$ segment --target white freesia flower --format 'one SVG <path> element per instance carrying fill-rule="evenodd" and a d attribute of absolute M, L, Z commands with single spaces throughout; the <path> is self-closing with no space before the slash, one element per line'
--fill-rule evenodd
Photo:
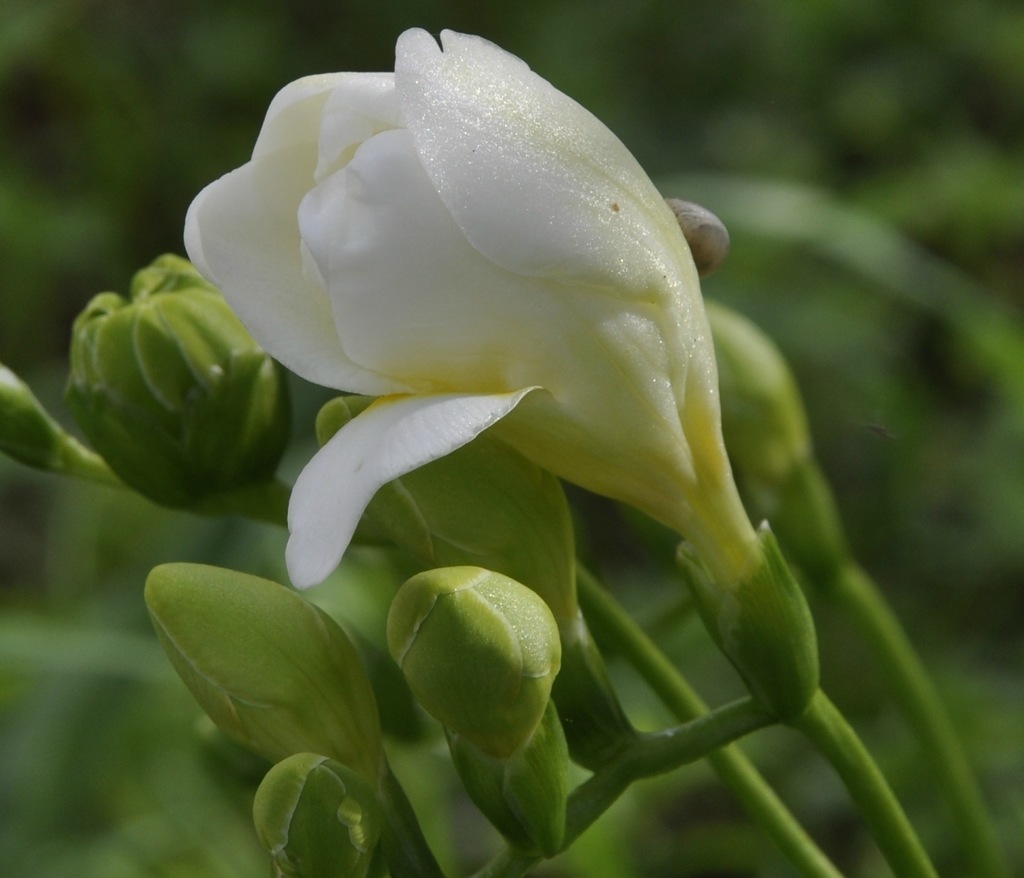
<path fill-rule="evenodd" d="M 383 397 L 334 436 L 313 459 L 296 482 L 289 514 L 288 568 L 298 587 L 318 583 L 336 566 L 369 499 L 381 485 L 466 443 L 489 427 L 536 463 L 585 488 L 633 504 L 688 537 L 717 576 L 738 582 L 760 559 L 757 541 L 736 495 L 721 437 L 714 356 L 693 261 L 672 212 L 629 152 L 604 125 L 514 57 L 480 38 L 445 32 L 440 45 L 426 32 L 412 29 L 397 41 L 395 74 L 342 73 L 304 78 L 287 86 L 273 99 L 250 161 L 204 189 L 189 209 L 185 242 L 192 261 L 224 294 L 258 341 L 285 365 L 314 383 Z"/>

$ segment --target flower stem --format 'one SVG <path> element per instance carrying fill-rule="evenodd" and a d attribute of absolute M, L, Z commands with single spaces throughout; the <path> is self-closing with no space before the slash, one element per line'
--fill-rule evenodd
<path fill-rule="evenodd" d="M 390 874 L 395 878 L 444 878 L 444 874 L 422 834 L 418 820 L 404 791 L 389 767 L 385 762 L 380 774 L 378 791 L 385 817 L 381 841 Z"/>
<path fill-rule="evenodd" d="M 970 867 L 969 872 L 978 878 L 1009 878 L 1009 872 L 976 780 L 960 740 L 923 664 L 908 639 L 905 631 L 871 578 L 856 564 L 848 563 L 840 567 L 824 594 L 837 601 L 854 621 L 880 663 L 895 698 L 906 714 L 922 748 L 922 756 L 941 788 L 950 810 Z"/>
<path fill-rule="evenodd" d="M 572 842 L 615 802 L 632 782 L 666 772 L 705 757 L 748 733 L 775 723 L 775 718 L 749 696 L 664 731 L 640 736 L 572 793 L 569 800 L 566 831 L 566 846 Z"/>
<path fill-rule="evenodd" d="M 904 714 L 920 745 L 920 755 L 945 799 L 971 875 L 980 878 L 1009 878 L 1010 873 L 990 816 L 964 748 L 923 663 L 877 585 L 850 556 L 834 497 L 816 461 L 809 457 L 796 465 L 769 505 L 774 506 L 773 523 L 781 541 L 821 598 L 835 602 L 856 627 L 859 637 L 868 644 L 883 673 L 895 701 Z"/>
<path fill-rule="evenodd" d="M 574 791 L 569 798 L 563 850 L 568 847 L 606 811 L 634 781 L 670 771 L 704 757 L 742 736 L 777 721 L 751 697 L 746 697 L 663 732 L 642 735 L 632 739 L 629 744 Z M 474 878 L 519 878 L 541 859 L 507 848 L 478 873 Z"/>
<path fill-rule="evenodd" d="M 579 596 L 582 608 L 596 637 L 611 645 L 631 663 L 666 706 L 683 722 L 706 713 L 708 708 L 681 675 L 635 622 L 585 569 L 580 567 L 578 571 Z M 708 761 L 719 776 L 733 791 L 752 818 L 771 839 L 786 859 L 806 878 L 841 878 L 841 874 L 800 825 L 748 758 L 735 746 L 727 746 L 708 755 Z"/>
<path fill-rule="evenodd" d="M 901 807 L 877 765 L 855 732 L 832 702 L 819 690 L 804 715 L 791 724 L 803 732 L 833 766 L 842 779 L 895 875 L 901 878 L 937 878 L 937 874 Z"/>

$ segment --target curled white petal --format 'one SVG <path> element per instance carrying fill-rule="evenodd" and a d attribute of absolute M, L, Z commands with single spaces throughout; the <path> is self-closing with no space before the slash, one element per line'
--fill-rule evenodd
<path fill-rule="evenodd" d="M 400 36 L 396 53 L 395 85 L 401 104 L 403 121 L 414 137 L 423 166 L 461 229 L 474 246 L 502 267 L 523 274 L 559 278 L 615 289 L 621 294 L 652 296 L 657 290 L 686 286 L 689 299 L 699 295 L 688 249 L 672 215 L 649 178 L 617 137 L 589 112 L 532 71 L 523 61 L 481 38 L 444 31 L 443 48 L 425 31 L 411 30 Z"/>
<path fill-rule="evenodd" d="M 324 105 L 333 91 L 353 74 L 333 73 L 307 76 L 289 83 L 276 94 L 268 109 L 253 151 L 253 159 L 290 146 L 316 144 L 320 119 Z"/>
<path fill-rule="evenodd" d="M 190 259 L 204 276 L 221 289 L 226 299 L 256 340 L 275 358 L 306 379 L 326 386 L 379 396 L 406 388 L 356 366 L 343 349 L 335 330 L 331 303 L 301 239 L 296 216 L 302 198 L 311 184 L 316 160 L 316 146 L 300 145 L 284 148 L 254 160 L 208 185 L 192 202 L 185 221 L 185 246 Z"/>
<path fill-rule="evenodd" d="M 374 493 L 387 482 L 450 453 L 508 414 L 533 387 L 508 393 L 489 395 L 442 395 L 389 397 L 378 400 L 331 438 L 300 473 L 292 493 L 288 516 L 290 535 L 286 551 L 286 562 L 291 580 L 297 588 L 307 588 L 324 580 L 340 562 L 361 516 Z"/>

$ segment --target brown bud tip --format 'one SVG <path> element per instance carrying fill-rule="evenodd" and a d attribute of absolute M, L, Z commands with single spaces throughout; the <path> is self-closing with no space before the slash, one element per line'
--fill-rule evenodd
<path fill-rule="evenodd" d="M 729 233 L 720 219 L 707 209 L 694 203 L 674 198 L 667 198 L 666 202 L 673 212 L 688 244 L 700 277 L 707 277 L 719 268 L 728 254 L 730 243 Z"/>

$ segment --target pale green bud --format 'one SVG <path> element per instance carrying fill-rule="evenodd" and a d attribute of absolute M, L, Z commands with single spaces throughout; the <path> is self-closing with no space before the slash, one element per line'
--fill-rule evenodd
<path fill-rule="evenodd" d="M 753 575 L 737 585 L 725 587 L 713 581 L 703 566 L 684 545 L 679 554 L 679 561 L 706 627 L 722 651 L 741 675 L 751 693 L 764 707 L 784 723 L 794 720 L 803 713 L 820 686 L 816 629 L 804 595 L 789 569 L 770 530 L 764 524 L 758 534 L 762 552 L 761 565 Z"/>
<path fill-rule="evenodd" d="M 718 362 L 722 405 L 723 432 L 730 457 L 746 488 L 747 495 L 759 514 L 768 518 L 794 563 L 816 582 L 828 581 L 836 567 L 849 556 L 834 500 L 813 457 L 807 418 L 797 383 L 780 350 L 752 321 L 722 306 L 708 303 L 707 311 L 714 338 Z"/>
<path fill-rule="evenodd" d="M 64 432 L 57 422 L 49 415 L 27 385 L 10 369 L 0 363 L 0 450 L 20 462 L 33 467 L 50 470 L 58 468 L 64 441 Z"/>
<path fill-rule="evenodd" d="M 271 581 L 225 569 L 192 564 L 169 564 L 156 567 L 147 578 L 145 597 L 157 634 L 173 665 L 206 712 L 225 733 L 274 762 L 298 752 L 319 752 L 353 769 L 374 783 L 381 759 L 381 733 L 374 695 L 358 654 L 342 630 L 326 614 L 293 591 Z"/>
<path fill-rule="evenodd" d="M 454 732 L 448 733 L 450 751 L 467 793 L 486 817 L 512 845 L 525 852 L 550 857 L 560 851 L 564 840 L 567 802 L 570 788 L 568 748 L 555 705 L 549 701 L 541 722 L 527 740 L 507 758 L 502 759 L 484 752 L 470 741 Z"/>
<path fill-rule="evenodd" d="M 530 737 L 540 722 L 549 700 L 552 685 L 560 666 L 561 653 L 557 625 L 545 602 L 533 591 L 503 575 L 475 567 L 451 567 L 423 572 L 409 579 L 397 593 L 388 615 L 387 632 L 388 647 L 421 705 L 446 728 L 464 737 L 488 754 L 506 758 Z"/>
<path fill-rule="evenodd" d="M 253 805 L 254 824 L 261 843 L 271 856 L 276 878 L 365 878 L 383 827 L 381 808 L 372 788 L 363 778 L 342 764 L 317 754 L 299 752 L 272 767 L 257 790 Z"/>
<path fill-rule="evenodd" d="M 504 574 L 539 593 L 559 621 L 575 619 L 578 611 L 575 588 L 575 547 L 572 521 L 564 491 L 558 479 L 498 440 L 482 434 L 472 442 L 389 483 L 377 492 L 360 521 L 359 538 L 391 542 L 406 550 L 426 568 L 473 565 Z M 323 406 L 317 420 L 317 435 L 321 445 L 372 402 L 372 397 L 340 397 Z"/>
<path fill-rule="evenodd" d="M 86 437 L 125 483 L 159 503 L 175 507 L 216 509 L 216 497 L 270 481 L 287 442 L 290 412 L 283 369 L 258 347 L 216 289 L 202 279 L 185 259 L 165 255 L 134 276 L 129 300 L 110 292 L 96 296 L 74 322 L 71 347 L 71 372 L 66 395 L 68 404 Z"/>
<path fill-rule="evenodd" d="M 562 645 L 562 667 L 553 689 L 574 759 L 593 769 L 610 760 L 634 734 L 607 678 L 603 663 L 576 603 L 574 533 L 568 505 L 560 481 L 500 441 L 484 434 L 451 454 L 423 466 L 382 487 L 371 501 L 356 533 L 361 540 L 388 542 L 402 547 L 426 568 L 471 565 L 498 572 L 530 587 L 544 599 L 559 625 Z M 317 419 L 317 437 L 322 444 L 374 400 L 366 396 L 337 397 L 322 408 Z"/>
<path fill-rule="evenodd" d="M 811 442 L 806 418 L 795 379 L 775 344 L 750 320 L 723 306 L 707 303 L 706 308 L 714 339 L 722 404 L 723 432 L 731 460 L 747 479 L 770 485 L 776 484 L 790 472 L 795 465 L 810 456 Z"/>

